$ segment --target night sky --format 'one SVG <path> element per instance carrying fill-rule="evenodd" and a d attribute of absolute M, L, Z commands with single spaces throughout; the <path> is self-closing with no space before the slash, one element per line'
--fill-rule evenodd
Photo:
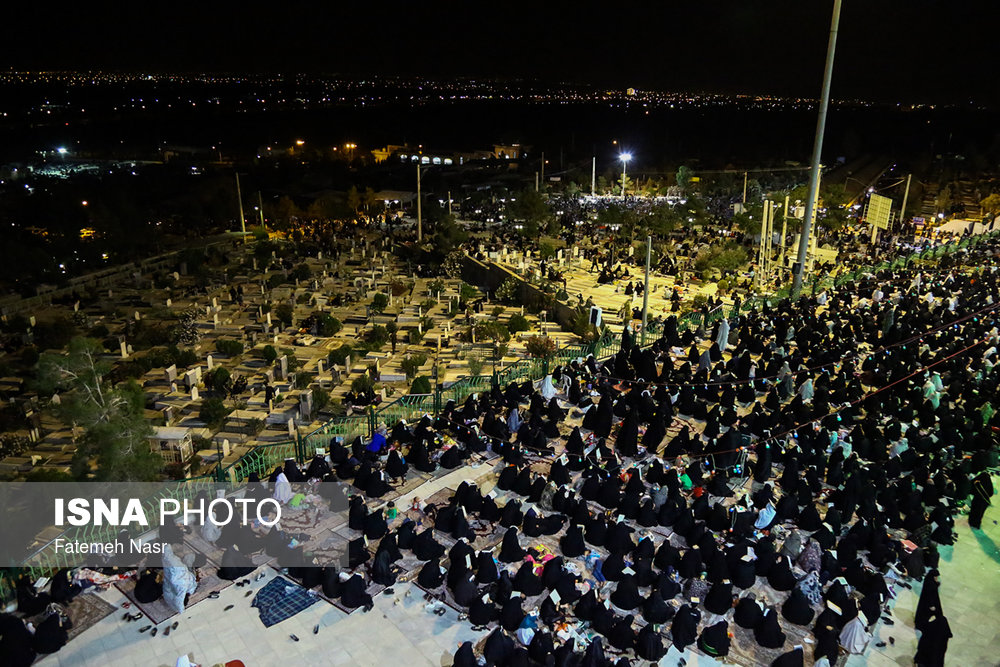
<path fill-rule="evenodd" d="M 59 13 L 45 3 L 23 3 L 4 21 L 6 66 L 16 69 L 153 69 L 162 71 L 299 72 L 449 76 L 501 76 L 625 87 L 818 96 L 833 0 L 651 0 L 642 3 L 530 2 L 353 2 L 332 0 L 308 3 L 115 3 L 114 10 L 94 10 L 88 2 Z M 998 60 L 996 31 L 1000 3 L 959 0 L 845 0 L 834 80 L 834 98 L 862 97 L 884 101 L 979 102 L 1000 102 L 993 75 Z"/>

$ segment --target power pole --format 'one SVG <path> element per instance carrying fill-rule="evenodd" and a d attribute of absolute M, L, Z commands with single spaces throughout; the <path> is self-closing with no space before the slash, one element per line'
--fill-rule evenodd
<path fill-rule="evenodd" d="M 545 155 L 544 151 L 542 152 L 541 153 L 541 165 L 540 169 L 541 177 L 542 184 L 544 185 L 544 175 L 545 159 Z"/>
<path fill-rule="evenodd" d="M 647 325 L 648 305 L 648 299 L 650 288 L 651 243 L 651 234 L 647 238 L 647 252 L 645 272 L 645 280 L 643 294 L 642 329 L 642 333 L 641 344 L 645 345 L 645 338 Z"/>
<path fill-rule="evenodd" d="M 786 195 L 785 200 L 782 230 L 780 240 L 781 247 L 780 260 L 781 266 L 784 267 L 786 258 L 786 238 L 788 214 L 790 200 L 789 195 Z"/>
<path fill-rule="evenodd" d="M 264 215 L 263 210 L 262 200 L 260 190 L 257 194 L 258 196 L 258 206 L 260 215 L 260 219 L 262 230 L 266 231 L 266 227 Z"/>
<path fill-rule="evenodd" d="M 818 113 L 816 132 L 811 163 L 810 188 L 797 257 L 797 266 L 793 276 L 792 296 L 797 297 L 801 290 L 810 240 L 811 229 L 816 208 L 815 203 L 818 196 L 820 177 L 820 165 L 833 69 L 842 0 L 834 0 L 834 4 L 821 97 Z"/>
<path fill-rule="evenodd" d="M 452 213 L 452 203 L 450 191 L 447 191 L 448 201 L 448 212 L 450 216 Z"/>
<path fill-rule="evenodd" d="M 905 215 L 905 211 L 908 199 L 908 195 L 910 187 L 911 182 L 912 174 L 908 174 L 906 183 L 906 187 L 904 192 L 904 196 L 900 213 L 900 226 L 902 229 L 902 225 Z"/>
<path fill-rule="evenodd" d="M 595 196 L 596 184 L 596 155 L 592 159 L 592 175 L 591 192 L 591 196 Z"/>
<path fill-rule="evenodd" d="M 744 173 L 743 191 L 742 196 L 742 202 L 745 206 L 746 202 L 747 189 L 748 179 L 748 173 L 746 170 Z"/>
<path fill-rule="evenodd" d="M 421 193 L 421 167 L 420 162 L 418 159 L 417 170 L 417 223 L 418 243 L 422 242 L 422 216 Z"/>
<path fill-rule="evenodd" d="M 244 242 L 245 240 L 245 220 L 241 192 L 238 171 L 235 175 L 236 179 L 237 197 L 238 199 L 239 213 L 241 225 L 241 231 L 244 236 Z"/>
<path fill-rule="evenodd" d="M 535 191 L 538 192 L 539 190 L 539 172 L 535 171 Z"/>

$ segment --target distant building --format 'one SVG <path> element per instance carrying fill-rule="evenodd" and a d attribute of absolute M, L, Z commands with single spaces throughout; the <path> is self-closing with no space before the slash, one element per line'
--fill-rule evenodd
<path fill-rule="evenodd" d="M 400 145 L 388 145 L 382 148 L 372 150 L 371 153 L 376 162 L 385 162 L 391 159 L 406 162 L 445 166 L 460 165 L 481 160 L 517 160 L 523 155 L 525 149 L 518 143 L 508 145 L 494 145 L 492 150 L 481 150 L 467 151 L 426 149 L 420 146 Z"/>
<path fill-rule="evenodd" d="M 193 452 L 193 443 L 190 429 L 179 427 L 155 427 L 153 436 L 149 438 L 151 450 L 160 455 L 166 465 L 175 464 L 185 464 L 190 460 Z"/>

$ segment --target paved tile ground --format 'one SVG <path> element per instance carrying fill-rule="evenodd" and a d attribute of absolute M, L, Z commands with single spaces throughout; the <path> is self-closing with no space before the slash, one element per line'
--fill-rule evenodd
<path fill-rule="evenodd" d="M 420 590 L 401 583 L 392 595 L 378 595 L 372 612 L 347 615 L 323 601 L 272 628 L 264 628 L 243 588 L 229 587 L 218 600 L 205 600 L 182 614 L 179 627 L 168 636 L 137 632 L 146 622 L 124 622 L 118 612 L 90 628 L 59 652 L 40 661 L 40 667 L 132 667 L 138 665 L 173 667 L 178 656 L 186 653 L 203 666 L 241 658 L 248 667 L 296 664 L 317 665 L 404 665 L 410 667 L 449 665 L 458 643 L 483 637 L 449 610 L 441 617 L 428 613 Z M 995 648 L 1000 637 L 1000 548 L 1000 507 L 994 505 L 986 514 L 983 531 L 971 531 L 965 517 L 956 518 L 957 545 L 941 549 L 941 599 L 954 633 L 945 664 L 965 667 L 1000 664 Z M 893 608 L 894 626 L 879 625 L 865 654 L 849 657 L 846 667 L 911 665 L 917 642 L 912 623 L 920 588 L 918 583 L 912 591 L 901 589 Z M 463 468 L 433 481 L 417 490 L 426 497 L 439 489 L 482 474 L 483 469 Z M 684 656 L 689 667 L 724 664 L 689 651 L 682 656 L 673 648 L 659 664 L 672 667 Z M 100 595 L 119 606 L 125 598 L 114 588 Z M 255 592 L 276 574 L 265 569 L 266 577 L 251 585 Z M 883 649 L 874 646 L 879 640 L 888 643 Z"/>

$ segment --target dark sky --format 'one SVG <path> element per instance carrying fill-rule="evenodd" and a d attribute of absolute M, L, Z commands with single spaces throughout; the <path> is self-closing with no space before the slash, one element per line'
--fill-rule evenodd
<path fill-rule="evenodd" d="M 313 2 L 226 3 L 208 0 L 198 3 L 81 3 L 62 12 L 45 3 L 22 3 L 4 21 L 6 66 L 16 68 L 201 70 L 410 74 L 442 76 L 511 76 L 614 86 L 818 96 L 833 0 L 648 0 L 642 3 L 469 0 L 465 2 L 317 0 Z M 998 101 L 994 83 L 998 49 L 995 28 L 1000 11 L 995 0 L 844 0 L 833 97 L 860 96 L 885 100 Z M 102 4 L 114 9 L 93 9 Z"/>

